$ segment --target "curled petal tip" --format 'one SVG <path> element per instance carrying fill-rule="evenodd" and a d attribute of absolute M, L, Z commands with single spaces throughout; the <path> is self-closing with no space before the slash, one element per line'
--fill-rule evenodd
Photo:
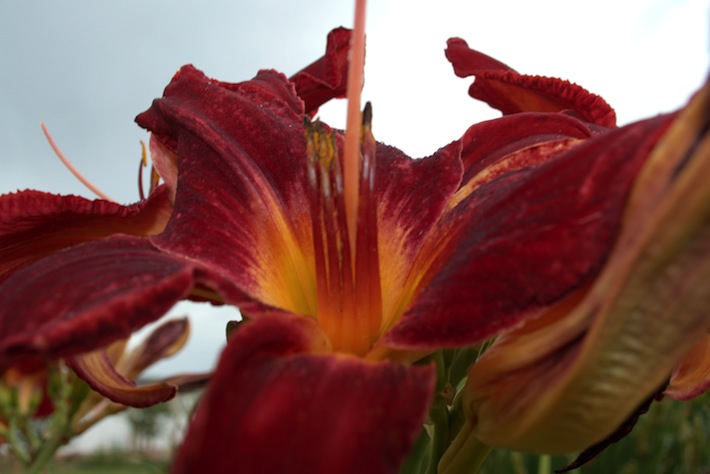
<path fill-rule="evenodd" d="M 167 401 L 174 397 L 177 391 L 175 386 L 164 383 L 159 383 L 142 386 L 138 386 L 117 372 L 103 350 L 71 357 L 67 359 L 68 366 L 93 389 L 114 402 L 129 406 L 141 408 L 150 406 Z"/>
<path fill-rule="evenodd" d="M 475 81 L 468 91 L 471 96 L 506 114 L 512 114 L 522 112 L 560 112 L 569 111 L 588 122 L 604 127 L 613 127 L 617 124 L 614 110 L 600 97 L 575 84 L 556 78 L 520 74 L 505 64 L 468 47 L 465 41 L 458 38 L 449 40 L 445 56 L 452 63 L 456 75 L 460 77 L 476 76 Z"/>

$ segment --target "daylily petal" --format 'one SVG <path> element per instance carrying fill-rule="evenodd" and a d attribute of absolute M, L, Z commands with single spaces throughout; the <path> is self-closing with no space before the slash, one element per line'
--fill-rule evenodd
<path fill-rule="evenodd" d="M 106 239 L 73 247 L 41 260 L 15 273 L 0 286 L 0 335 L 0 368 L 6 368 L 21 356 L 33 354 L 52 357 L 60 357 L 89 351 L 106 346 L 114 341 L 126 338 L 136 329 L 160 317 L 176 302 L 186 297 L 196 283 L 198 271 L 189 263 L 157 252 L 145 239 L 133 237 L 111 237 Z"/>
<path fill-rule="evenodd" d="M 605 127 L 614 127 L 616 123 L 615 112 L 602 98 L 589 92 L 577 85 L 560 79 L 539 76 L 521 75 L 508 66 L 475 50 L 470 49 L 463 39 L 453 38 L 448 41 L 446 56 L 454 67 L 455 74 L 460 77 L 477 76 L 468 94 L 507 114 L 529 111 L 544 112 L 555 112 L 572 111 L 586 121 Z"/>
<path fill-rule="evenodd" d="M 598 272 L 613 245 L 633 180 L 671 117 L 665 116 L 610 131 L 570 147 L 568 141 L 563 141 L 560 153 L 554 153 L 559 142 L 542 143 L 543 153 L 530 146 L 518 152 L 530 155 L 521 162 L 537 166 L 520 167 L 513 157 L 507 157 L 493 180 L 481 183 L 448 213 L 441 222 L 439 234 L 431 234 L 438 250 L 412 306 L 400 321 L 383 339 L 383 345 L 401 348 L 435 348 L 444 345 L 467 345 L 494 335 L 551 304 L 583 285 Z M 505 166 L 512 161 L 512 169 L 506 173 Z"/>
<path fill-rule="evenodd" d="M 321 58 L 289 78 L 296 88 L 297 95 L 304 101 L 305 112 L 313 116 L 321 105 L 334 98 L 342 97 L 346 94 L 347 82 L 348 57 L 351 35 L 351 31 L 341 27 L 330 32 L 327 41 L 326 54 Z"/>
<path fill-rule="evenodd" d="M 654 149 L 638 178 L 627 207 L 622 232 L 605 268 L 593 285 L 566 301 L 546 315 L 504 335 L 472 367 L 464 393 L 464 403 L 476 435 L 486 444 L 540 452 L 566 452 L 578 450 L 596 443 L 610 434 L 648 397 L 664 385 L 674 368 L 694 345 L 704 338 L 710 322 L 710 287 L 706 284 L 710 278 L 710 188 L 705 184 L 710 172 L 710 136 L 709 132 L 710 84 L 676 118 Z"/>
<path fill-rule="evenodd" d="M 265 303 L 302 313 L 308 310 L 307 302 L 298 299 L 298 293 L 283 288 L 298 288 L 310 279 L 303 275 L 313 271 L 303 259 L 304 243 L 311 242 L 306 193 L 305 139 L 303 131 L 302 109 L 290 83 L 282 76 L 273 72 L 261 72 L 254 80 L 239 84 L 226 84 L 211 80 L 192 67 L 183 67 L 166 89 L 164 97 L 155 101 L 152 107 L 137 118 L 138 123 L 152 131 L 162 143 L 177 154 L 179 161 L 178 189 L 174 214 L 164 233 L 154 239 L 154 243 L 164 251 L 187 256 L 222 274 L 240 287 Z"/>
<path fill-rule="evenodd" d="M 589 462 L 600 454 L 611 445 L 618 442 L 630 434 L 642 416 L 647 413 L 654 401 L 657 401 L 661 396 L 662 388 L 641 403 L 632 414 L 617 427 L 617 429 L 608 436 L 595 444 L 586 448 L 581 452 L 577 456 L 573 461 L 562 468 L 554 470 L 557 473 L 564 473 L 576 469 Z"/>
<path fill-rule="evenodd" d="M 434 158 L 439 162 L 448 155 L 459 155 L 464 167 L 463 179 L 455 193 L 451 194 L 449 188 L 441 185 L 446 182 L 454 186 L 459 178 L 458 163 L 446 169 L 442 166 L 432 167 L 418 182 L 406 187 L 401 185 L 410 183 L 412 179 L 391 179 L 386 171 L 379 173 L 392 189 L 392 195 L 418 202 L 422 195 L 449 199 L 443 212 L 450 212 L 482 185 L 501 177 L 548 161 L 550 156 L 577 145 L 580 140 L 590 137 L 592 133 L 584 123 L 572 117 L 559 114 L 522 113 L 482 123 L 470 127 L 461 139 L 437 152 Z M 427 219 L 417 219 L 413 222 L 405 221 L 411 214 L 398 212 L 381 212 L 381 224 L 383 228 L 389 227 L 391 221 L 403 229 L 410 227 L 413 231 L 407 232 L 400 231 L 401 236 L 416 235 L 417 239 L 410 243 L 400 240 L 395 232 L 381 232 L 381 240 L 391 248 L 380 247 L 381 267 L 396 284 L 388 287 L 383 277 L 383 300 L 387 303 L 389 294 L 397 296 L 396 316 L 403 314 L 418 292 L 427 271 L 441 256 L 443 247 L 458 245 L 454 242 L 446 243 L 451 237 L 451 222 L 473 220 L 473 216 L 460 216 L 457 210 L 455 219 L 448 216 L 433 223 L 437 226 L 430 232 L 433 227 Z M 415 209 L 429 209 L 432 217 L 440 217 L 443 209 L 434 205 L 438 201 L 412 207 Z M 390 274 L 403 269 L 399 275 L 405 275 L 408 280 L 392 278 Z M 414 199 L 401 189 L 417 189 Z M 446 172 L 448 182 L 431 172 Z M 386 202 L 389 196 L 377 192 L 379 201 Z M 399 163 L 387 164 L 382 168 L 397 167 Z M 412 248 L 415 252 L 407 253 L 400 249 Z M 433 185 L 440 189 L 422 191 Z M 393 261 L 389 262 L 389 256 L 394 256 Z"/>
<path fill-rule="evenodd" d="M 704 335 L 684 358 L 673 373 L 670 383 L 664 394 L 679 400 L 688 400 L 700 395 L 710 388 L 710 335 Z"/>
<path fill-rule="evenodd" d="M 412 277 L 412 268 L 424 242 L 446 208 L 448 203 L 461 182 L 462 168 L 459 143 L 454 143 L 428 158 L 413 160 L 397 149 L 381 145 L 377 147 L 377 167 L 374 189 L 378 207 L 378 248 L 382 293 L 383 315 L 382 330 L 386 330 L 405 309 L 412 296 L 410 292 L 403 292 L 407 279 Z"/>
<path fill-rule="evenodd" d="M 434 372 L 431 366 L 412 367 L 386 362 L 369 363 L 355 357 L 323 353 L 329 344 L 312 319 L 298 317 L 266 317 L 244 323 L 233 333 L 219 363 L 217 371 L 203 398 L 173 466 L 173 473 L 211 472 L 216 474 L 236 472 L 263 473 L 281 472 L 298 473 L 395 473 L 420 431 L 434 388 Z"/>
<path fill-rule="evenodd" d="M 167 401 L 174 397 L 177 391 L 175 386 L 164 383 L 158 383 L 139 387 L 133 382 L 117 372 L 115 368 L 103 350 L 99 350 L 66 358 L 67 365 L 94 390 L 114 402 L 138 408 L 146 407 Z"/>
<path fill-rule="evenodd" d="M 465 170 L 463 184 L 468 183 L 473 179 L 481 180 L 481 175 L 485 175 L 497 162 L 515 155 L 528 148 L 552 142 L 556 143 L 589 138 L 593 133 L 585 123 L 573 117 L 562 114 L 530 113 L 519 113 L 484 122 L 474 125 L 467 130 L 462 138 L 463 147 L 461 155 Z M 483 181 L 490 181 L 493 177 L 487 176 Z M 526 163 L 526 167 L 537 163 Z M 511 166 L 506 166 L 508 172 Z"/>
<path fill-rule="evenodd" d="M 0 282 L 24 266 L 64 248 L 83 242 L 99 239 L 117 233 L 140 235 L 152 235 L 160 233 L 164 228 L 172 210 L 165 188 L 159 186 L 145 201 L 129 206 L 124 206 L 101 200 L 92 201 L 76 196 L 62 196 L 34 191 L 26 191 L 0 196 Z"/>
<path fill-rule="evenodd" d="M 147 368 L 160 360 L 171 356 L 178 352 L 187 342 L 190 331 L 190 324 L 188 318 L 180 318 L 164 322 L 150 333 L 140 344 L 118 361 L 117 369 L 129 379 L 134 379 Z"/>

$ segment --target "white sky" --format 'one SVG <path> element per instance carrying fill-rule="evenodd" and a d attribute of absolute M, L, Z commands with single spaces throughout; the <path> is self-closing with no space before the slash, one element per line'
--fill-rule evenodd
<path fill-rule="evenodd" d="M 40 131 L 39 122 L 44 120 L 60 146 L 77 167 L 105 192 L 123 203 L 137 200 L 136 175 L 140 152 L 139 141 L 148 137 L 133 121 L 135 115 L 147 108 L 182 64 L 192 63 L 216 79 L 235 82 L 251 78 L 259 68 L 275 68 L 290 75 L 322 55 L 327 33 L 334 27 L 352 25 L 352 3 L 323 0 L 199 1 L 147 0 L 0 0 L 0 193 L 27 188 L 92 197 L 55 158 Z M 522 72 L 567 78 L 604 97 L 616 110 L 621 124 L 677 108 L 700 86 L 709 71 L 710 0 L 601 0 L 579 3 L 568 0 L 506 1 L 444 0 L 372 0 L 368 16 L 368 53 L 364 99 L 374 102 L 374 136 L 415 156 L 425 156 L 460 136 L 469 125 L 498 114 L 467 96 L 470 79 L 457 79 L 443 54 L 446 39 L 454 35 Z M 211 308 L 179 309 L 201 315 L 194 320 L 196 335 L 190 349 L 156 371 L 197 370 L 210 364 L 224 340 L 225 312 L 213 316 Z M 336 126 L 343 126 L 344 104 L 323 107 L 322 119 Z"/>

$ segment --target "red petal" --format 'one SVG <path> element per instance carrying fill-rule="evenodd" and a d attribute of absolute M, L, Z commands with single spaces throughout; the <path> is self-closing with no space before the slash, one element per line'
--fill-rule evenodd
<path fill-rule="evenodd" d="M 403 458 L 420 432 L 434 388 L 434 372 L 432 367 L 412 367 L 386 362 L 374 363 L 348 356 L 319 354 L 324 344 L 322 335 L 312 320 L 298 317 L 279 317 L 254 320 L 237 329 L 222 356 L 216 374 L 200 404 L 181 449 L 173 465 L 173 473 L 209 472 L 215 474 L 238 472 L 263 473 L 396 473 Z"/>
<path fill-rule="evenodd" d="M 526 148 L 552 142 L 570 139 L 585 139 L 592 136 L 592 131 L 582 122 L 570 116 L 561 114 L 529 113 L 521 113 L 475 124 L 467 130 L 462 139 L 463 149 L 461 154 L 465 169 L 463 180 L 465 184 L 500 160 Z"/>
<path fill-rule="evenodd" d="M 451 211 L 442 224 L 441 233 L 431 237 L 442 249 L 430 271 L 430 280 L 403 318 L 384 338 L 384 345 L 403 348 L 435 348 L 448 345 L 466 345 L 485 339 L 517 323 L 524 317 L 542 309 L 590 280 L 600 269 L 616 238 L 624 205 L 635 176 L 655 143 L 673 117 L 665 116 L 628 126 L 588 140 L 566 152 L 554 155 L 539 166 L 512 171 L 482 185 Z"/>
<path fill-rule="evenodd" d="M 341 27 L 330 32 L 327 41 L 326 54 L 321 58 L 291 77 L 291 82 L 295 85 L 298 96 L 304 101 L 306 113 L 314 116 L 319 106 L 332 99 L 342 97 L 346 94 L 347 81 L 348 59 L 351 31 Z"/>
<path fill-rule="evenodd" d="M 378 244 L 379 264 L 382 286 L 382 301 L 386 327 L 403 312 L 409 294 L 401 290 L 407 287 L 406 282 L 412 275 L 412 268 L 423 243 L 440 218 L 455 191 L 460 185 L 462 173 L 459 142 L 440 150 L 431 157 L 413 160 L 396 148 L 379 145 L 376 152 L 377 166 L 374 193 L 378 206 Z"/>
<path fill-rule="evenodd" d="M 302 111 L 294 106 L 301 101 L 294 94 L 292 85 L 283 77 L 273 72 L 262 72 L 254 80 L 240 84 L 224 84 L 209 79 L 192 67 L 184 67 L 166 89 L 164 97 L 155 101 L 152 107 L 137 118 L 138 123 L 152 131 L 162 143 L 177 153 L 179 162 L 178 188 L 174 214 L 164 233 L 153 240 L 161 249 L 197 260 L 226 276 L 241 288 L 269 304 L 274 304 L 276 291 L 264 291 L 264 282 L 280 282 L 289 275 L 298 275 L 304 265 L 294 261 L 292 270 L 285 268 L 286 257 L 277 253 L 292 250 L 296 254 L 303 246 L 301 242 L 311 242 L 306 191 L 305 142 Z"/>
<path fill-rule="evenodd" d="M 60 196 L 34 191 L 26 191 L 0 196 L 0 282 L 22 267 L 59 250 L 79 243 L 98 239 L 116 233 L 122 233 L 138 235 L 153 235 L 162 231 L 169 217 L 172 208 L 165 189 L 161 187 L 151 194 L 147 200 L 134 205 L 124 206 L 101 200 L 92 201 L 76 196 Z"/>
<path fill-rule="evenodd" d="M 82 379 L 93 389 L 114 402 L 134 407 L 143 408 L 167 401 L 174 397 L 177 391 L 177 387 L 164 383 L 159 383 L 138 387 L 134 383 L 118 373 L 104 351 L 100 350 L 67 358 L 67 363 L 76 373 Z"/>
<path fill-rule="evenodd" d="M 506 65 L 477 51 L 470 49 L 463 39 L 453 38 L 448 41 L 446 56 L 454 67 L 455 74 L 461 77 L 476 76 L 476 80 L 469 90 L 469 94 L 506 114 L 522 112 L 560 112 L 568 110 L 573 111 L 586 121 L 605 127 L 615 127 L 616 117 L 612 108 L 600 97 L 575 84 L 559 79 L 539 76 L 521 75 Z"/>
<path fill-rule="evenodd" d="M 186 262 L 157 252 L 145 239 L 130 237 L 112 237 L 101 241 L 84 244 L 59 252 L 17 272 L 0 285 L 0 354 L 0 368 L 6 368 L 21 356 L 31 354 L 58 357 L 91 351 L 128 336 L 136 329 L 160 317 L 176 302 L 184 298 L 195 285 L 195 268 Z"/>
<path fill-rule="evenodd" d="M 167 358 L 177 353 L 187 342 L 190 332 L 190 324 L 187 318 L 167 320 L 151 332 L 152 333 L 136 347 L 130 350 L 127 354 L 124 351 L 124 358 L 119 361 L 118 365 L 118 369 L 128 377 L 134 379 L 147 368 L 160 360 Z"/>

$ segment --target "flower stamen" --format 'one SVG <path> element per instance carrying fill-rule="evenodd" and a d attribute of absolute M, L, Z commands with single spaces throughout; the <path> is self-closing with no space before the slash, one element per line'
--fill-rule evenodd
<path fill-rule="evenodd" d="M 116 201 L 103 192 L 80 173 L 72 164 L 59 148 L 55 141 L 49 133 L 47 128 L 43 122 L 41 122 L 41 128 L 48 142 L 57 156 L 71 173 L 83 184 L 90 190 L 99 197 L 107 201 L 116 202 Z"/>
<path fill-rule="evenodd" d="M 375 160 L 376 143 L 372 133 L 372 107 L 368 101 L 362 114 L 362 135 L 361 139 L 362 161 L 362 170 L 360 176 L 360 189 L 358 216 L 356 263 L 356 298 L 360 312 L 357 319 L 365 326 L 359 334 L 368 334 L 369 344 L 374 340 L 379 328 L 382 318 L 382 299 L 379 267 L 377 205 L 373 195 L 374 191 L 376 164 Z"/>
<path fill-rule="evenodd" d="M 360 152 L 362 156 L 362 165 L 359 171 L 358 222 L 356 237 L 356 252 L 352 253 L 346 211 L 346 198 L 343 188 L 343 173 L 335 133 L 319 122 L 311 123 L 310 119 L 305 118 L 308 164 L 308 174 L 316 281 L 317 305 L 314 315 L 323 331 L 328 335 L 335 350 L 363 355 L 369 352 L 379 333 L 382 316 L 382 301 L 378 252 L 377 207 L 374 197 L 375 161 L 376 144 L 371 132 L 371 108 L 369 103 L 364 110 Z"/>
<path fill-rule="evenodd" d="M 138 178 L 138 184 L 139 196 L 141 201 L 145 200 L 146 196 L 144 192 L 143 185 L 143 168 L 148 166 L 147 151 L 145 143 L 141 140 L 140 142 L 141 146 L 141 160 L 139 165 Z M 154 166 L 151 166 L 150 180 L 150 184 L 148 194 L 151 194 L 156 186 L 159 184 L 160 177 L 156 170 Z"/>

